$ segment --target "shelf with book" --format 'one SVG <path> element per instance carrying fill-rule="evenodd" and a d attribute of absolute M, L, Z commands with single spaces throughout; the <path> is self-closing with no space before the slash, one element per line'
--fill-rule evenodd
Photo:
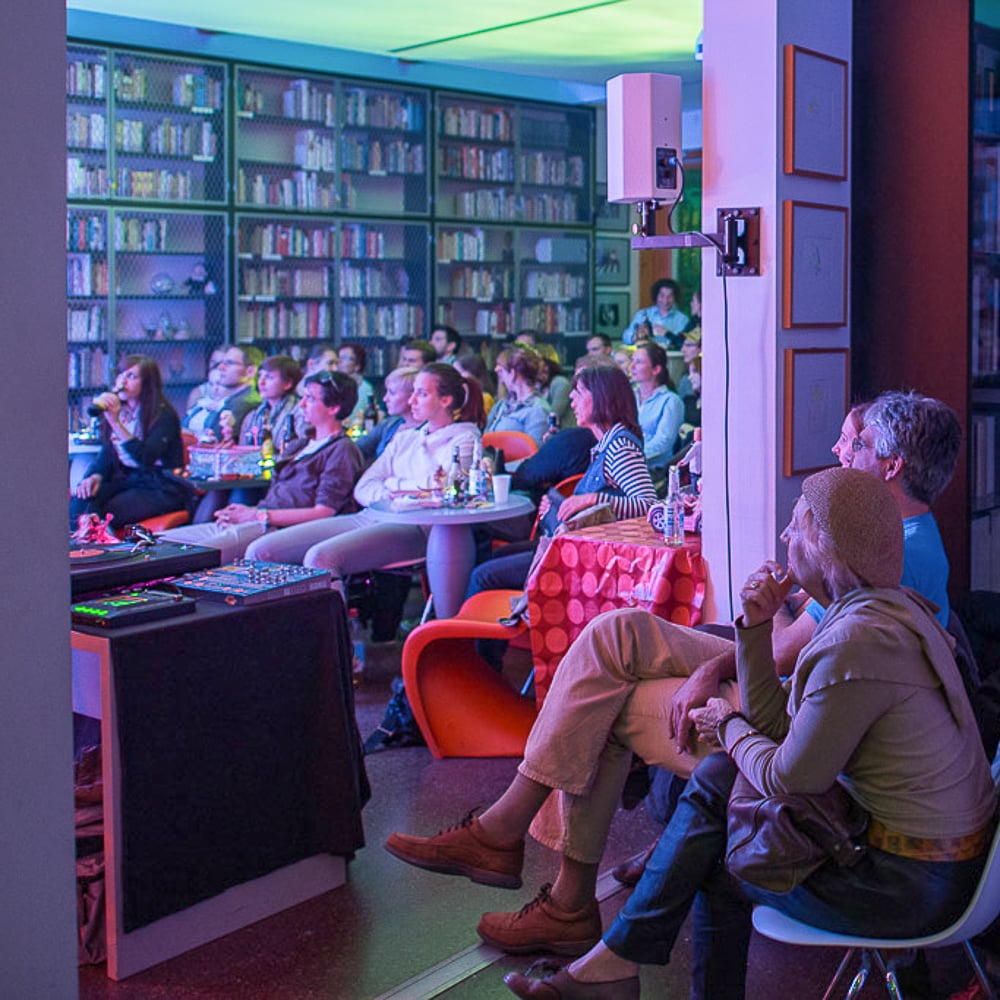
<path fill-rule="evenodd" d="M 336 144 L 336 87 L 333 79 L 240 66 L 236 70 L 236 154 L 237 166 L 235 200 L 238 205 L 301 211 L 333 210 L 339 208 Z"/>
<path fill-rule="evenodd" d="M 427 214 L 429 210 L 428 115 L 429 96 L 426 91 L 408 90 L 344 81 L 339 84 L 340 96 L 338 121 L 341 176 L 341 206 L 346 211 L 360 214 L 375 213 L 389 215 Z"/>
<path fill-rule="evenodd" d="M 499 101 L 465 95 L 437 94 L 436 215 L 452 218 L 567 225 L 592 223 L 591 189 L 593 153 L 593 114 L 588 110 Z"/>
<path fill-rule="evenodd" d="M 520 327 L 534 329 L 544 334 L 580 335 L 591 331 L 590 320 L 592 237 L 587 232 L 521 229 L 519 233 L 519 255 Z"/>
<path fill-rule="evenodd" d="M 67 48 L 66 89 L 67 197 L 81 199 L 98 199 L 107 197 L 110 190 L 108 135 L 109 110 L 108 105 L 109 51 L 104 49 L 71 45 Z"/>
<path fill-rule="evenodd" d="M 116 51 L 112 53 L 112 75 L 113 197 L 117 199 L 205 204 L 225 202 L 227 194 L 225 144 L 227 71 L 224 64 Z"/>
<path fill-rule="evenodd" d="M 490 226 L 459 226 L 439 224 L 435 234 L 436 302 L 436 322 L 452 326 L 464 334 L 501 338 L 516 332 L 516 276 L 515 251 L 516 231 L 512 227 Z"/>

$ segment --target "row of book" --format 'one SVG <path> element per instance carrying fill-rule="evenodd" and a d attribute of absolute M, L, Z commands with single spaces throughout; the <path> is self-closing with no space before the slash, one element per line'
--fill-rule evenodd
<path fill-rule="evenodd" d="M 338 291 L 341 297 L 348 298 L 375 297 L 375 298 L 408 297 L 410 290 L 410 277 L 405 267 L 401 265 L 390 265 L 358 267 L 343 263 L 338 267 Z"/>
<path fill-rule="evenodd" d="M 438 322 L 444 324 L 463 329 L 471 329 L 476 335 L 498 337 L 512 333 L 515 329 L 515 310 L 512 302 L 499 303 L 488 306 L 480 306 L 471 313 L 452 302 L 440 302 L 438 306 Z"/>
<path fill-rule="evenodd" d="M 214 160 L 218 152 L 218 140 L 212 121 L 178 122 L 165 118 L 154 124 L 139 120 L 118 118 L 115 123 L 115 147 L 118 151 L 161 155 L 197 157 L 202 160 Z"/>
<path fill-rule="evenodd" d="M 108 296 L 108 263 L 103 257 L 95 257 L 88 253 L 68 253 L 67 258 L 67 272 L 66 295 L 73 297 Z"/>
<path fill-rule="evenodd" d="M 460 105 L 447 105 L 442 108 L 440 118 L 441 132 L 443 136 L 506 142 L 513 141 L 514 123 L 512 112 L 504 108 L 484 108 Z"/>
<path fill-rule="evenodd" d="M 447 279 L 447 294 L 453 297 L 489 301 L 501 299 L 512 299 L 514 292 L 513 270 L 506 268 L 492 268 L 457 267 L 450 269 Z"/>
<path fill-rule="evenodd" d="M 565 156 L 557 153 L 523 153 L 520 158 L 520 179 L 523 183 L 539 185 L 566 186 L 582 188 L 585 182 L 584 160 L 582 156 Z"/>
<path fill-rule="evenodd" d="M 515 174 L 515 159 L 513 151 L 507 148 L 491 149 L 478 146 L 461 145 L 463 146 L 446 146 L 441 149 L 440 170 L 441 177 L 507 183 L 513 182 Z"/>
<path fill-rule="evenodd" d="M 107 91 L 107 69 L 106 62 L 102 59 L 75 59 L 67 63 L 66 76 L 66 96 L 71 97 L 80 97 L 102 99 L 106 97 Z"/>
<path fill-rule="evenodd" d="M 401 139 L 385 143 L 365 137 L 343 135 L 341 141 L 342 169 L 355 170 L 375 174 L 391 174 L 424 175 L 426 171 L 425 146 L 419 143 L 411 144 Z"/>
<path fill-rule="evenodd" d="M 537 298 L 550 301 L 584 298 L 589 294 L 589 281 L 584 275 L 565 272 L 528 270 L 523 277 L 523 289 L 525 298 Z"/>
<path fill-rule="evenodd" d="M 102 303 L 89 306 L 68 306 L 67 311 L 67 340 L 71 343 L 93 343 L 103 340 L 106 335 L 106 318 L 105 307 Z"/>
<path fill-rule="evenodd" d="M 332 126 L 335 121 L 335 96 L 333 90 L 326 86 L 320 86 L 305 77 L 292 82 L 282 95 L 282 113 L 284 117 L 303 120 L 320 121 Z"/>
<path fill-rule="evenodd" d="M 240 295 L 245 296 L 297 297 L 328 297 L 330 293 L 330 276 L 328 267 L 299 267 L 291 268 L 274 265 L 253 265 L 243 264 L 240 269 Z"/>
<path fill-rule="evenodd" d="M 390 340 L 399 340 L 425 336 L 424 311 L 423 306 L 405 303 L 387 304 L 374 304 L 359 302 L 343 303 L 340 311 L 341 321 L 340 331 L 341 337 L 359 339 L 380 338 Z"/>
<path fill-rule="evenodd" d="M 236 199 L 241 204 L 278 208 L 332 210 L 339 207 L 338 187 L 336 182 L 320 181 L 317 174 L 304 171 L 295 171 L 291 177 L 269 177 L 259 173 L 250 176 L 242 166 L 237 174 Z"/>
<path fill-rule="evenodd" d="M 319 170 L 331 172 L 336 169 L 335 158 L 335 149 L 332 135 L 311 129 L 296 131 L 294 143 L 294 164 L 308 170 Z"/>
<path fill-rule="evenodd" d="M 1000 134 L 1000 96 L 997 92 L 998 74 L 1000 70 L 1000 51 L 990 45 L 981 42 L 976 45 L 973 87 L 973 119 L 974 131 L 983 134 Z"/>
<path fill-rule="evenodd" d="M 346 88 L 343 92 L 343 122 L 349 126 L 397 129 L 412 131 L 423 130 L 425 123 L 425 101 L 415 96 L 404 94 L 400 95 L 357 88 Z"/>
<path fill-rule="evenodd" d="M 260 340 L 331 339 L 331 318 L 329 304 L 325 302 L 310 301 L 299 303 L 279 303 L 263 305 L 250 305 L 238 311 L 238 340 L 242 343 Z"/>
<path fill-rule="evenodd" d="M 116 250 L 135 252 L 163 252 L 168 248 L 169 216 L 155 216 L 149 217 L 116 215 L 114 221 L 114 243 Z"/>
<path fill-rule="evenodd" d="M 970 490 L 974 509 L 978 506 L 991 504 L 996 493 L 996 481 L 997 415 L 990 413 L 974 413 L 972 415 L 970 433 L 970 445 L 972 456 Z"/>
<path fill-rule="evenodd" d="M 66 119 L 66 140 L 67 146 L 97 150 L 104 150 L 107 144 L 106 123 L 105 116 L 101 113 L 93 112 L 89 113 L 68 111 Z"/>
<path fill-rule="evenodd" d="M 335 226 L 299 226 L 292 224 L 270 223 L 257 225 L 242 224 L 239 229 L 239 254 L 255 254 L 264 257 L 287 257 L 329 259 L 334 256 Z"/>
<path fill-rule="evenodd" d="M 109 189 L 109 171 L 104 163 L 90 163 L 77 156 L 68 156 L 66 161 L 67 167 L 67 196 L 79 198 L 102 198 L 107 197 Z"/>
<path fill-rule="evenodd" d="M 108 354 L 102 347 L 86 347 L 73 349 L 68 352 L 68 388 L 73 389 L 87 388 L 106 385 L 108 381 Z"/>
<path fill-rule="evenodd" d="M 102 252 L 106 250 L 106 222 L 104 214 L 84 214 L 69 212 L 66 218 L 66 251 L 75 252 L 89 251 L 94 252 Z"/>
<path fill-rule="evenodd" d="M 988 267 L 974 265 L 972 277 L 971 318 L 971 332 L 972 354 L 971 365 L 973 378 L 1000 374 L 1000 276 Z"/>
<path fill-rule="evenodd" d="M 488 259 L 500 260 L 513 258 L 509 235 L 503 233 L 498 237 L 504 242 L 498 249 L 495 244 L 497 234 L 492 234 L 492 240 L 482 228 L 463 230 L 439 229 L 437 236 L 437 260 L 441 263 L 456 261 L 484 261 Z"/>
<path fill-rule="evenodd" d="M 998 197 L 998 181 L 1000 177 L 1000 143 L 976 141 L 973 147 L 972 195 L 971 228 L 970 236 L 973 249 L 989 252 L 1000 251 L 1000 201 Z"/>
<path fill-rule="evenodd" d="M 189 169 L 174 170 L 158 169 L 132 169 L 121 167 L 115 171 L 117 193 L 119 197 L 148 200 L 187 202 L 202 199 L 204 186 L 200 175 Z"/>
<path fill-rule="evenodd" d="M 582 306 L 571 306 L 563 304 L 540 304 L 522 305 L 520 311 L 520 328 L 531 328 L 543 333 L 576 333 L 585 332 L 590 329 L 587 309 Z"/>

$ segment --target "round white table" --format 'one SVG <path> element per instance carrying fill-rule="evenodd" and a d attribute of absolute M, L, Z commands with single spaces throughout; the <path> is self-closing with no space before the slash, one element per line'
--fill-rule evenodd
<path fill-rule="evenodd" d="M 526 496 L 512 493 L 505 504 L 476 507 L 426 507 L 410 506 L 394 509 L 390 500 L 375 501 L 366 509 L 380 521 L 429 527 L 426 557 L 427 573 L 437 618 L 453 617 L 462 605 L 470 576 L 475 563 L 475 545 L 472 527 L 478 524 L 508 519 L 528 514 L 535 508 Z"/>

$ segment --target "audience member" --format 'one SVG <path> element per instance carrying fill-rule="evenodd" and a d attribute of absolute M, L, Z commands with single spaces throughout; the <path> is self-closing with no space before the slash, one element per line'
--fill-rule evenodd
<path fill-rule="evenodd" d="M 540 375 L 540 390 L 551 410 L 557 416 L 560 427 L 571 426 L 575 420 L 569 402 L 569 396 L 571 389 L 571 380 L 563 374 L 561 361 L 555 347 L 547 343 L 541 343 L 536 348 L 544 362 Z"/>
<path fill-rule="evenodd" d="M 93 404 L 102 411 L 100 449 L 75 489 L 69 507 L 70 531 L 77 529 L 80 514 L 112 515 L 111 527 L 115 529 L 154 516 L 190 507 L 193 497 L 189 486 L 171 473 L 184 465 L 184 456 L 178 415 L 164 394 L 160 370 L 154 359 L 141 355 L 127 355 L 121 360 L 113 389 L 95 396 Z"/>
<path fill-rule="evenodd" d="M 477 383 L 465 380 L 451 365 L 436 363 L 427 366 L 416 375 L 410 406 L 418 427 L 397 432 L 383 452 L 359 479 L 353 496 L 362 506 L 403 493 L 432 489 L 439 471 L 447 470 L 456 446 L 464 465 L 468 468 L 482 417 L 481 394 Z M 379 522 L 364 510 L 356 514 L 328 517 L 267 534 L 250 545 L 247 556 L 270 561 L 298 563 L 332 571 L 334 587 L 344 594 L 344 578 L 397 562 L 422 558 L 426 547 L 426 529 L 415 525 Z"/>
<path fill-rule="evenodd" d="M 603 939 L 594 889 L 610 821 L 633 752 L 654 761 L 663 745 L 662 679 L 675 665 L 703 661 L 723 639 L 673 625 L 637 608 L 608 612 L 589 624 L 564 659 L 526 744 L 524 759 L 511 785 L 492 806 L 431 838 L 392 834 L 385 847 L 407 863 L 496 886 L 519 887 L 526 833 L 563 853 L 559 877 L 518 913 L 486 913 L 477 930 L 485 942 L 512 953 L 548 950 L 585 956 L 545 981 L 509 974 L 507 984 L 518 996 L 638 996 L 637 963 L 665 963 L 694 901 L 693 995 L 721 1000 L 742 998 L 752 901 L 763 902 L 828 930 L 875 936 L 918 936 L 944 928 L 961 913 L 976 885 L 991 837 L 995 800 L 987 763 L 948 641 L 925 600 L 899 588 L 903 547 L 899 509 L 883 483 L 856 470 L 836 468 L 808 477 L 783 538 L 789 548 L 787 574 L 771 559 L 752 574 L 741 592 L 742 612 L 737 627 L 741 711 L 717 697 L 694 715 L 700 737 L 730 754 L 713 753 L 698 766 L 634 893 Z M 870 814 L 869 849 L 852 868 L 826 863 L 790 893 L 778 895 L 732 879 L 723 869 L 729 793 L 738 772 L 765 791 L 820 792 L 838 781 Z M 798 656 L 790 684 L 780 684 L 771 652 L 772 622 L 795 583 L 829 609 L 820 633 Z"/>
<path fill-rule="evenodd" d="M 586 353 L 593 357 L 603 356 L 611 358 L 612 342 L 610 338 L 603 334 L 595 334 L 588 338 L 585 345 Z"/>
<path fill-rule="evenodd" d="M 688 317 L 676 307 L 680 297 L 680 288 L 676 281 L 665 278 L 657 281 L 651 286 L 650 295 L 653 304 L 636 312 L 632 320 L 623 332 L 621 340 L 626 344 L 633 344 L 635 340 L 635 332 L 638 325 L 644 321 L 651 324 L 653 339 L 665 349 L 674 350 L 679 348 L 683 339 L 683 333 L 688 323 Z"/>
<path fill-rule="evenodd" d="M 264 357 L 263 353 L 259 348 L 243 345 L 232 345 L 227 347 L 219 364 L 219 395 L 215 398 L 202 396 L 183 418 L 183 427 L 194 433 L 200 441 L 208 443 L 223 441 L 225 425 L 233 427 L 233 438 L 237 436 L 244 417 L 260 403 L 255 384 L 257 370 Z"/>
<path fill-rule="evenodd" d="M 852 467 L 854 453 L 854 442 L 859 436 L 864 427 L 864 417 L 870 405 L 869 403 L 859 403 L 852 407 L 844 418 L 839 437 L 831 448 L 841 467 Z"/>
<path fill-rule="evenodd" d="M 689 308 L 690 317 L 684 331 L 685 335 L 695 329 L 701 329 L 701 303 L 700 290 L 693 291 L 690 299 Z"/>
<path fill-rule="evenodd" d="M 264 359 L 260 365 L 257 377 L 257 387 L 261 403 L 243 418 L 239 433 L 239 444 L 257 446 L 262 442 L 265 429 L 270 431 L 275 452 L 281 454 L 289 443 L 296 437 L 294 413 L 299 401 L 296 388 L 302 376 L 301 368 L 293 358 L 287 355 L 274 355 Z"/>
<path fill-rule="evenodd" d="M 462 345 L 462 339 L 458 331 L 448 325 L 438 324 L 432 328 L 429 341 L 436 353 L 436 360 L 441 363 L 454 364 Z"/>
<path fill-rule="evenodd" d="M 357 398 L 357 385 L 351 377 L 339 372 L 322 371 L 307 377 L 301 405 L 315 434 L 311 439 L 299 438 L 290 443 L 276 463 L 271 484 L 261 502 L 255 505 L 233 502 L 215 512 L 215 524 L 200 524 L 170 530 L 161 536 L 172 541 L 209 546 L 221 550 L 223 564 L 244 555 L 250 545 L 268 533 L 276 534 L 279 529 L 357 510 L 352 491 L 364 465 L 360 452 L 344 431 L 343 417 L 353 409 Z"/>
<path fill-rule="evenodd" d="M 486 432 L 497 431 L 517 431 L 530 435 L 539 446 L 548 426 L 550 406 L 539 393 L 539 385 L 545 363 L 541 355 L 533 348 L 522 345 L 513 345 L 501 351 L 497 358 L 495 370 L 499 383 L 506 391 L 490 410 L 485 428 Z"/>
<path fill-rule="evenodd" d="M 185 412 L 194 409 L 203 395 L 210 399 L 217 398 L 221 393 L 219 386 L 219 369 L 225 353 L 225 346 L 220 346 L 213 349 L 210 355 L 205 381 L 192 389 L 187 398 L 185 406 Z"/>
<path fill-rule="evenodd" d="M 632 376 L 631 371 L 631 367 L 633 352 L 633 347 L 626 345 L 616 345 L 612 351 L 612 358 L 631 381 Z"/>
<path fill-rule="evenodd" d="M 522 344 L 528 346 L 537 347 L 541 342 L 541 336 L 538 331 L 531 329 L 521 329 L 513 338 L 513 343 Z"/>
<path fill-rule="evenodd" d="M 367 353 L 363 345 L 353 344 L 342 344 L 338 351 L 338 358 L 337 369 L 352 378 L 358 386 L 358 398 L 357 403 L 347 422 L 362 422 L 371 402 L 374 398 L 374 390 L 371 384 L 363 377 L 367 359 Z"/>
<path fill-rule="evenodd" d="M 398 367 L 420 369 L 436 360 L 437 355 L 433 346 L 427 341 L 419 339 L 410 339 L 402 342 L 399 355 Z"/>
<path fill-rule="evenodd" d="M 384 400 L 387 416 L 376 424 L 375 428 L 356 442 L 368 464 L 380 455 L 398 431 L 415 427 L 417 422 L 411 411 L 410 402 L 418 369 L 398 368 L 386 375 Z"/>
<path fill-rule="evenodd" d="M 666 352 L 657 343 L 647 342 L 635 348 L 631 367 L 638 407 L 638 417 L 643 436 L 645 458 L 655 480 L 665 477 L 667 464 L 677 451 L 678 435 L 684 416 L 684 403 L 674 390 L 668 373 Z"/>

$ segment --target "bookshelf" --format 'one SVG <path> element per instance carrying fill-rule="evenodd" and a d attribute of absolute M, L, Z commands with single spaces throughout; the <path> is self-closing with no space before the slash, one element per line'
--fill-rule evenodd
<path fill-rule="evenodd" d="M 974 28 L 972 75 L 972 148 L 970 218 L 970 332 L 971 410 L 969 432 L 971 522 L 971 588 L 1000 590 L 1000 556 L 994 543 L 1000 536 L 1000 489 L 997 482 L 998 454 L 997 424 L 1000 417 L 1000 212 L 998 208 L 998 175 L 1000 171 L 1000 93 L 996 93 L 1000 68 L 1000 32 L 979 23 Z"/>
<path fill-rule="evenodd" d="M 147 352 L 159 360 L 175 401 L 183 407 L 187 388 L 203 379 L 210 350 L 220 343 L 243 343 L 304 358 L 318 341 L 363 343 L 369 356 L 368 375 L 377 379 L 395 364 L 401 339 L 427 336 L 432 322 L 448 323 L 470 338 L 499 339 L 530 325 L 554 343 L 591 330 L 594 111 L 279 68 L 70 41 L 67 48 L 67 329 L 71 426 L 80 426 L 89 396 L 107 384 L 122 352 Z"/>

